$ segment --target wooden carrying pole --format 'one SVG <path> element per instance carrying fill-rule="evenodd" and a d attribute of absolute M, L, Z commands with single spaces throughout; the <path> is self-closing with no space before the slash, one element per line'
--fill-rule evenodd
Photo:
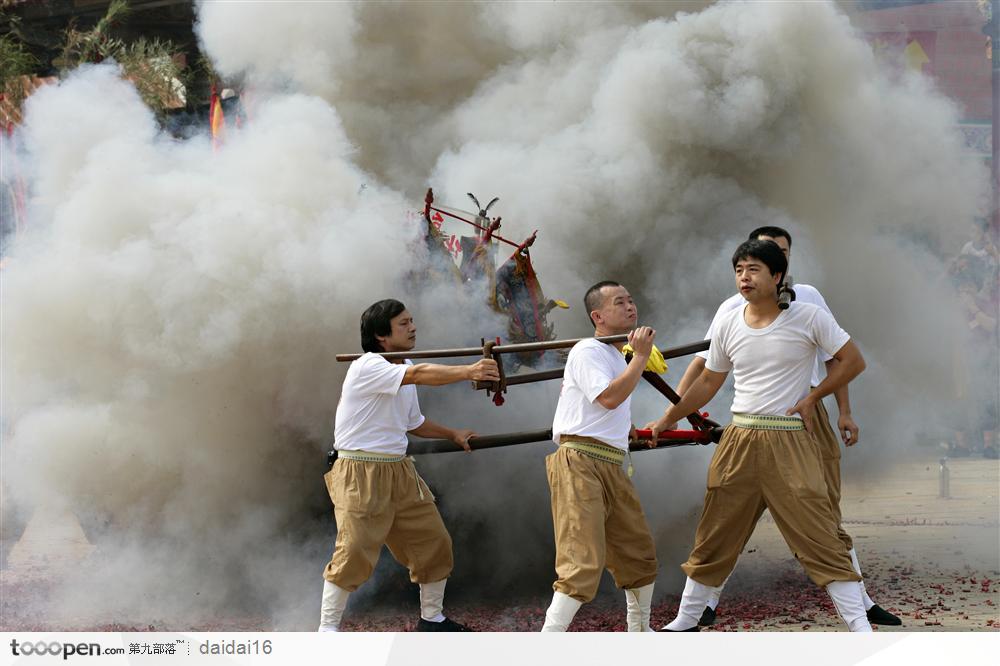
<path fill-rule="evenodd" d="M 508 386 L 562 378 L 564 372 L 563 368 L 551 370 L 507 376 L 504 385 Z M 709 339 L 695 343 L 661 350 L 662 356 L 666 359 L 676 358 L 707 350 L 710 344 Z M 654 373 L 649 372 L 650 378 L 645 371 L 642 376 L 676 404 L 678 398 L 674 399 L 662 390 L 656 380 L 661 378 Z M 492 389 L 494 382 L 475 381 L 474 386 L 476 390 Z M 505 347 L 492 347 L 493 354 Z"/>
<path fill-rule="evenodd" d="M 474 451 L 529 443 L 552 442 L 552 430 L 530 431 L 473 437 L 469 439 L 470 448 Z M 661 432 L 656 448 L 665 448 L 694 445 L 706 445 L 712 442 L 718 442 L 722 432 L 722 427 L 706 431 L 681 430 Z M 452 440 L 411 440 L 407 452 L 410 455 L 457 452 L 463 451 Z M 629 449 L 633 452 L 639 452 L 651 449 L 648 440 L 651 434 L 649 430 L 640 430 L 636 433 L 646 438 L 630 441 Z"/>
<path fill-rule="evenodd" d="M 379 354 L 388 360 L 424 358 L 440 358 L 482 356 L 484 352 L 483 347 L 467 347 L 463 348 L 398 352 L 384 352 Z M 492 354 L 517 353 L 567 348 L 571 347 L 585 338 L 561 340 L 503 345 L 496 345 L 492 347 Z M 598 342 L 613 343 L 627 341 L 627 335 L 597 337 Z M 337 354 L 336 361 L 347 362 L 360 358 L 363 354 Z"/>

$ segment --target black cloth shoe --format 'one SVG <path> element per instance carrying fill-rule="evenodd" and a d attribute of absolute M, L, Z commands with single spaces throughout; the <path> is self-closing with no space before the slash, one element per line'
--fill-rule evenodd
<path fill-rule="evenodd" d="M 467 627 L 447 618 L 440 622 L 431 622 L 421 618 L 418 623 L 415 631 L 422 632 L 468 632 L 472 630 Z"/>
<path fill-rule="evenodd" d="M 708 606 L 706 606 L 698 622 L 698 626 L 709 626 L 713 625 L 716 619 L 716 610 Z"/>
<path fill-rule="evenodd" d="M 686 630 L 678 631 L 667 629 L 665 626 L 657 631 L 659 632 L 677 633 L 688 632 L 699 632 L 701 628 L 697 625 L 693 627 Z"/>
<path fill-rule="evenodd" d="M 872 624 L 888 626 L 898 626 L 902 625 L 901 619 L 885 610 L 876 604 L 866 611 L 868 621 Z"/>

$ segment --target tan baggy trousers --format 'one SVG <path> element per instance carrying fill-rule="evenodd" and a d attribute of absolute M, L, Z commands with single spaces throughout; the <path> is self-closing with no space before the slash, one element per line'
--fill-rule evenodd
<path fill-rule="evenodd" d="M 824 403 L 821 399 L 817 404 L 814 416 L 814 427 L 813 438 L 819 448 L 823 473 L 826 484 L 830 506 L 837 524 L 837 536 L 844 543 L 848 550 L 853 549 L 853 539 L 844 529 L 842 523 L 842 514 L 840 505 L 841 495 L 841 474 L 840 461 L 841 457 L 840 440 L 831 425 Z M 763 514 L 764 507 L 761 507 L 757 519 Z"/>
<path fill-rule="evenodd" d="M 841 496 L 841 457 L 840 440 L 831 425 L 827 411 L 821 399 L 817 404 L 814 419 L 814 429 L 813 436 L 820 448 L 823 470 L 826 483 L 829 501 L 838 527 L 837 535 L 849 550 L 854 547 L 852 537 L 845 531 L 842 525 L 842 514 L 840 506 Z"/>
<path fill-rule="evenodd" d="M 558 578 L 552 588 L 584 603 L 591 601 L 597 593 L 601 576 L 606 566 L 620 589 L 633 589 L 655 582 L 658 567 L 653 540 L 633 484 L 619 465 L 597 460 L 577 451 L 561 446 L 558 451 L 546 457 L 546 469 L 550 489 L 556 551 L 555 567 Z"/>
<path fill-rule="evenodd" d="M 709 468 L 704 508 L 696 531 L 694 547 L 682 570 L 695 581 L 713 587 L 722 584 L 730 574 L 741 551 L 765 508 L 769 510 L 786 542 L 813 582 L 823 587 L 834 581 L 860 581 L 860 576 L 854 571 L 847 547 L 838 537 L 838 523 L 830 504 L 820 448 L 810 434 L 803 430 L 793 431 L 759 430 L 729 426 L 717 447 Z"/>
<path fill-rule="evenodd" d="M 415 583 L 432 583 L 448 578 L 453 568 L 452 541 L 434 502 L 434 497 L 409 458 L 396 462 L 369 462 L 340 458 L 324 477 L 330 497 L 333 502 L 338 530 L 334 553 L 324 572 L 325 579 L 348 591 L 354 591 L 371 576 L 383 544 L 387 545 L 394 558 L 409 570 L 411 581 Z"/>

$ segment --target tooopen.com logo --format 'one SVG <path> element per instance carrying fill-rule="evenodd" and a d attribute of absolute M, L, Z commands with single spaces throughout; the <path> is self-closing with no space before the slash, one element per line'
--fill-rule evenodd
<path fill-rule="evenodd" d="M 22 642 L 12 639 L 10 644 L 13 656 L 29 656 L 33 655 L 56 656 L 62 655 L 64 661 L 73 655 L 90 656 L 99 656 L 103 654 L 124 654 L 124 648 L 110 648 L 103 650 L 100 644 L 92 643 L 69 643 L 38 641 L 30 641 Z"/>

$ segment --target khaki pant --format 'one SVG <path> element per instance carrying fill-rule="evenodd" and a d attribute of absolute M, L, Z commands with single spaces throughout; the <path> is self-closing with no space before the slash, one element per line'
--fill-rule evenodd
<path fill-rule="evenodd" d="M 728 426 L 716 450 L 709 468 L 704 508 L 697 528 L 694 547 L 682 570 L 697 582 L 714 587 L 723 583 L 734 567 L 738 556 L 765 508 L 769 510 L 786 542 L 813 582 L 824 587 L 832 581 L 859 581 L 860 577 L 853 569 L 848 549 L 837 536 L 838 524 L 830 504 L 819 447 L 811 435 L 804 431 L 757 430 Z"/>
<path fill-rule="evenodd" d="M 819 445 L 824 476 L 826 482 L 829 500 L 838 528 L 837 533 L 838 537 L 846 546 L 849 551 L 853 547 L 853 539 L 844 529 L 842 525 L 842 515 L 840 506 L 841 494 L 841 474 L 840 461 L 841 457 L 840 440 L 837 434 L 831 426 L 828 414 L 822 400 L 817 402 L 816 411 L 814 415 L 814 428 L 813 437 Z"/>
<path fill-rule="evenodd" d="M 555 568 L 558 578 L 552 589 L 585 603 L 591 601 L 596 594 L 604 567 L 609 570 L 619 588 L 631 589 L 647 585 L 655 581 L 658 567 L 654 543 L 633 484 L 619 465 L 597 460 L 577 451 L 562 447 L 546 458 L 546 469 L 550 488 L 556 550 Z"/>
<path fill-rule="evenodd" d="M 447 579 L 453 568 L 452 542 L 435 505 L 433 496 L 409 458 L 399 462 L 366 462 L 341 458 L 324 477 L 334 507 L 338 531 L 334 553 L 324 572 L 325 579 L 348 591 L 354 591 L 369 578 L 376 564 L 382 545 L 386 544 L 395 559 L 410 570 L 410 580 L 415 583 L 429 583 Z"/>

